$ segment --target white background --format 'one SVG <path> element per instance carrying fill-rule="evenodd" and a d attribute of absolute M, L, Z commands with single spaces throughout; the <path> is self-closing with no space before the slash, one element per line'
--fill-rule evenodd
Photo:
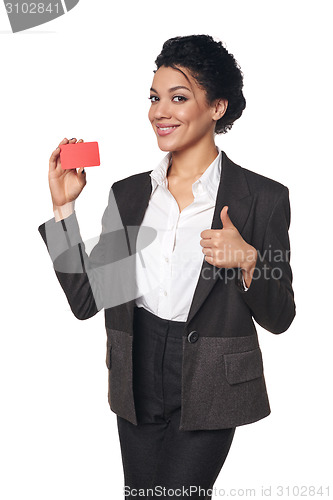
<path fill-rule="evenodd" d="M 290 189 L 291 213 L 290 241 L 297 315 L 289 331 L 277 336 L 258 328 L 272 415 L 256 423 L 237 428 L 231 450 L 215 486 L 219 488 L 254 488 L 260 498 L 262 485 L 276 493 L 276 487 L 329 486 L 331 473 L 332 289 L 331 169 L 332 73 L 331 3 L 323 1 L 224 1 L 112 2 L 108 0 L 81 0 L 77 7 L 55 21 L 26 32 L 12 34 L 4 7 L 0 4 L 1 102 L 1 123 L 2 317 L 0 359 L 1 409 L 1 471 L 0 496 L 5 500 L 73 500 L 122 498 L 123 475 L 115 416 L 108 408 L 105 354 L 104 312 L 85 322 L 76 320 L 55 276 L 49 255 L 37 229 L 41 223 L 53 217 L 47 177 L 49 155 L 63 137 L 99 140 L 102 166 L 87 169 L 87 185 L 75 205 L 83 240 L 98 237 L 111 183 L 129 175 L 154 168 L 164 154 L 159 149 L 147 118 L 149 89 L 153 75 L 154 61 L 165 40 L 173 36 L 205 33 L 225 42 L 227 49 L 235 55 L 244 73 L 244 91 L 248 107 L 228 135 L 217 137 L 216 142 L 234 162 L 287 185 Z M 285 492 L 285 499 L 301 495 L 297 490 Z"/>

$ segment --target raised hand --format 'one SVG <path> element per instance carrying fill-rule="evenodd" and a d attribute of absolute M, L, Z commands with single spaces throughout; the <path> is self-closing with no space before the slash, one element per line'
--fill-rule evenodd
<path fill-rule="evenodd" d="M 53 208 L 59 207 L 75 200 L 81 192 L 86 184 L 86 175 L 83 168 L 77 169 L 67 169 L 65 170 L 61 168 L 60 151 L 60 146 L 68 143 L 73 144 L 77 142 L 76 138 L 69 140 L 65 137 L 60 143 L 58 147 L 52 152 L 49 162 L 49 171 L 48 176 L 51 195 L 53 204 Z M 81 138 L 78 142 L 84 142 Z"/>
<path fill-rule="evenodd" d="M 257 258 L 257 250 L 246 242 L 242 237 L 237 229 L 233 224 L 228 214 L 228 207 L 224 206 L 220 214 L 221 220 L 223 225 L 223 229 L 208 229 L 201 232 L 201 239 L 200 244 L 203 248 L 202 250 L 205 255 L 205 260 L 209 263 L 219 268 L 241 268 L 248 287 L 252 278 L 253 272 Z"/>

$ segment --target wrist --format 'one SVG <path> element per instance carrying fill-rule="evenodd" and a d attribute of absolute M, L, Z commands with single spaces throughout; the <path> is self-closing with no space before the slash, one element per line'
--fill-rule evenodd
<path fill-rule="evenodd" d="M 75 204 L 75 200 L 73 200 L 63 205 L 59 206 L 53 204 L 53 210 L 55 218 L 56 223 L 57 222 L 68 217 L 74 212 Z"/>
<path fill-rule="evenodd" d="M 258 253 L 256 249 L 254 247 L 250 246 L 249 247 L 246 253 L 246 258 L 240 266 L 245 283 L 247 287 L 249 287 L 251 283 L 256 263 L 258 257 Z"/>
<path fill-rule="evenodd" d="M 252 273 L 255 267 L 258 255 L 258 254 L 257 250 L 252 246 L 250 244 L 245 252 L 245 257 L 243 261 L 240 266 L 240 267 L 243 272 L 247 274 Z"/>

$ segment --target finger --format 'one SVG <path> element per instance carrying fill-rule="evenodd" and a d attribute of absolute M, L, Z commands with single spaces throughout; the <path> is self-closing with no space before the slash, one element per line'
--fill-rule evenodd
<path fill-rule="evenodd" d="M 86 173 L 84 168 L 79 168 L 79 170 L 77 172 L 77 179 L 80 186 L 84 187 L 87 181 L 86 180 Z"/>
<path fill-rule="evenodd" d="M 60 154 L 60 149 L 58 146 L 52 153 L 50 157 L 49 163 L 50 171 L 54 170 L 56 168 L 57 164 L 57 160 Z"/>
<path fill-rule="evenodd" d="M 207 256 L 208 256 L 212 257 L 214 254 L 212 249 L 210 248 L 206 248 L 206 247 L 202 249 L 202 253 L 203 253 Z"/>
<path fill-rule="evenodd" d="M 208 263 L 213 264 L 214 260 L 213 257 L 207 256 L 205 254 L 204 258 Z"/>
<path fill-rule="evenodd" d="M 68 143 L 70 141 L 66 138 L 64 138 L 59 144 L 59 146 L 63 145 Z"/>
<path fill-rule="evenodd" d="M 209 229 L 202 231 L 200 234 L 201 238 L 206 239 L 208 239 L 212 238 L 213 234 L 214 234 L 214 230 L 210 229 Z"/>
<path fill-rule="evenodd" d="M 60 148 L 61 145 L 69 144 L 69 143 L 73 144 L 76 143 L 76 138 L 73 138 L 69 140 L 66 138 L 64 138 L 59 144 L 59 145 L 51 155 L 50 160 L 50 171 L 51 171 L 56 169 L 58 165 L 57 161 L 61 151 Z"/>
<path fill-rule="evenodd" d="M 200 241 L 200 245 L 205 248 L 211 248 L 212 246 L 212 239 L 203 239 L 201 240 Z"/>
<path fill-rule="evenodd" d="M 235 227 L 230 218 L 228 212 L 228 206 L 224 206 L 220 214 L 220 216 L 222 223 L 224 229 L 231 229 L 235 228 Z"/>

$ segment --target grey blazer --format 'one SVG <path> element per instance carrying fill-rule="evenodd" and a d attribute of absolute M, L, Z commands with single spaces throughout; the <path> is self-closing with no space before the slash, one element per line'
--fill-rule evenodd
<path fill-rule="evenodd" d="M 230 218 L 245 240 L 259 251 L 252 283 L 247 291 L 242 290 L 239 269 L 216 268 L 204 260 L 184 329 L 183 345 L 181 430 L 218 429 L 238 426 L 255 422 L 271 413 L 265 381 L 261 349 L 259 345 L 255 322 L 271 333 L 278 334 L 288 329 L 295 315 L 289 240 L 290 210 L 288 188 L 275 181 L 236 165 L 222 152 L 221 176 L 211 228 L 218 229 L 222 227 L 220 215 L 223 206 L 228 205 Z M 151 192 L 150 171 L 136 174 L 114 183 L 110 190 L 109 201 L 102 218 L 102 230 L 98 242 L 88 256 L 80 232 L 75 212 L 62 221 L 56 222 L 54 218 L 37 227 L 52 259 L 56 275 L 65 293 L 72 311 L 79 320 L 88 319 L 104 308 L 106 332 L 106 362 L 108 370 L 108 399 L 111 410 L 136 425 L 137 420 L 133 396 L 132 373 L 133 311 L 135 303 L 135 272 L 136 252 L 140 251 L 136 244 L 136 237 L 148 205 Z M 147 229 L 147 245 L 154 237 L 153 230 Z"/>

